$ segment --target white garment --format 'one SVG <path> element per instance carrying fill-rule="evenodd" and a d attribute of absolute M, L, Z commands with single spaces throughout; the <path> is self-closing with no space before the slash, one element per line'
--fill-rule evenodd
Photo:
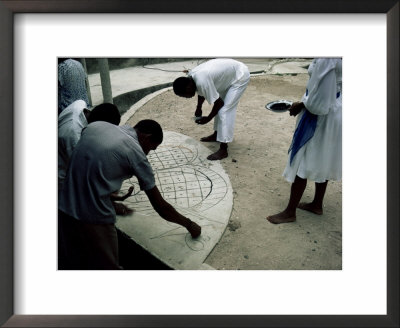
<path fill-rule="evenodd" d="M 86 127 L 88 123 L 83 111 L 86 106 L 85 100 L 77 100 L 70 105 L 61 112 L 58 118 L 58 182 L 59 190 L 62 186 L 68 165 L 72 152 L 79 140 L 81 136 L 82 129 Z"/>
<path fill-rule="evenodd" d="M 247 66 L 242 63 L 232 59 L 213 59 L 202 64 L 189 71 L 188 76 L 192 77 L 196 85 L 198 95 L 204 97 L 211 106 L 219 97 L 224 101 L 224 105 L 219 111 L 214 120 L 214 130 L 217 131 L 217 141 L 225 143 L 232 142 L 233 138 L 235 119 L 237 106 L 242 95 L 245 90 L 250 79 L 250 74 Z"/>
<path fill-rule="evenodd" d="M 308 179 L 320 183 L 330 180 L 340 180 L 342 173 L 342 92 L 341 88 L 342 84 L 342 60 L 337 58 L 322 58 L 318 59 L 314 59 L 308 70 L 310 77 L 307 86 L 307 91 L 303 96 L 302 101 L 309 112 L 318 116 L 317 123 L 314 135 L 302 148 L 300 148 L 290 164 L 290 152 L 286 167 L 283 174 L 287 181 L 294 182 L 296 175 L 304 179 Z M 296 128 L 304 112 L 304 110 L 298 115 Z"/>

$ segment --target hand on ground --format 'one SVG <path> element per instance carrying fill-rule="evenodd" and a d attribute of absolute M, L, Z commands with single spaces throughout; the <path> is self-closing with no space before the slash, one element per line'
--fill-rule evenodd
<path fill-rule="evenodd" d="M 201 117 L 195 121 L 196 123 L 202 125 L 206 124 L 210 121 L 208 117 L 207 116 L 203 116 Z"/>
<path fill-rule="evenodd" d="M 197 238 L 201 233 L 201 227 L 199 225 L 192 221 L 188 228 L 187 228 L 190 233 L 192 237 L 193 238 Z"/>

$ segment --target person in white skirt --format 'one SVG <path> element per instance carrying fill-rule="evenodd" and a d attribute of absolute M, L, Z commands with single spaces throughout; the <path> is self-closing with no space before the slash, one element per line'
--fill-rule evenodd
<path fill-rule="evenodd" d="M 181 77 L 176 79 L 173 84 L 173 88 L 176 95 L 187 98 L 192 98 L 197 91 L 198 97 L 197 106 L 195 111 L 196 123 L 201 125 L 206 124 L 214 118 L 214 134 L 203 138 L 200 140 L 204 142 L 220 141 L 220 149 L 206 158 L 210 160 L 219 160 L 228 157 L 228 143 L 233 142 L 234 127 L 235 123 L 236 111 L 239 101 L 245 90 L 250 80 L 250 74 L 247 66 L 240 62 L 232 59 L 228 59 L 216 58 L 201 64 L 189 71 L 187 77 Z M 210 105 L 213 104 L 212 110 L 208 116 L 202 116 L 202 105 L 206 99 Z"/>
<path fill-rule="evenodd" d="M 291 116 L 299 115 L 297 119 L 296 128 L 290 148 L 287 164 L 283 174 L 286 180 L 292 183 L 289 201 L 285 211 L 267 217 L 267 221 L 276 224 L 296 221 L 296 207 L 319 215 L 323 215 L 323 201 L 329 180 L 341 180 L 342 166 L 342 60 L 338 58 L 318 58 L 313 60 L 308 70 L 310 76 L 305 93 L 302 98 L 301 102 L 294 103 L 289 110 Z M 307 184 L 307 180 L 315 181 L 315 195 L 312 203 L 299 203 Z"/>

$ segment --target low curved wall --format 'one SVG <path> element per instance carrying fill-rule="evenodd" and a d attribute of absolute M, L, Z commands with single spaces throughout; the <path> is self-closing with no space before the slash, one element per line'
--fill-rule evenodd
<path fill-rule="evenodd" d="M 139 101 L 146 96 L 161 89 L 166 88 L 172 86 L 172 82 L 168 82 L 168 83 L 161 84 L 132 91 L 119 95 L 114 98 L 113 99 L 114 103 L 119 109 L 121 115 L 122 115 L 131 107 L 137 102 Z"/>

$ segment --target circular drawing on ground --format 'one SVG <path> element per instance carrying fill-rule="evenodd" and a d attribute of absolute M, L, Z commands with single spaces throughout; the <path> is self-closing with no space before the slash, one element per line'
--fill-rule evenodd
<path fill-rule="evenodd" d="M 121 194 L 125 194 L 130 187 L 134 186 L 134 193 L 122 203 L 133 209 L 133 213 L 125 217 L 117 217 L 117 227 L 127 234 L 139 244 L 165 263 L 174 268 L 198 268 L 221 237 L 228 223 L 233 204 L 232 189 L 228 177 L 219 162 L 211 162 L 206 159 L 211 152 L 196 140 L 178 133 L 166 131 L 164 135 L 164 142 L 156 150 L 149 153 L 148 159 L 153 169 L 156 185 L 164 199 L 174 207 L 179 213 L 195 222 L 201 226 L 202 232 L 198 238 L 192 238 L 186 228 L 177 224 L 163 220 L 153 208 L 145 192 L 141 191 L 136 176 L 124 181 L 121 190 Z"/>
<path fill-rule="evenodd" d="M 148 155 L 148 159 L 151 164 L 154 171 L 170 168 L 178 166 L 184 165 L 191 162 L 196 158 L 197 154 L 197 150 L 193 149 L 180 145 L 160 145 L 157 150 L 152 152 Z"/>
<path fill-rule="evenodd" d="M 182 166 L 169 169 L 159 170 L 155 172 L 155 177 L 156 185 L 165 200 L 173 205 L 182 208 L 194 208 L 200 210 L 205 210 L 214 206 L 225 197 L 228 189 L 225 180 L 217 173 L 205 167 L 193 166 Z M 135 210 L 147 212 L 153 211 L 151 206 L 145 193 L 141 191 L 137 179 L 134 177 L 124 182 L 121 192 L 126 193 L 130 186 L 134 186 L 135 195 L 130 197 L 124 202 L 133 206 Z"/>

